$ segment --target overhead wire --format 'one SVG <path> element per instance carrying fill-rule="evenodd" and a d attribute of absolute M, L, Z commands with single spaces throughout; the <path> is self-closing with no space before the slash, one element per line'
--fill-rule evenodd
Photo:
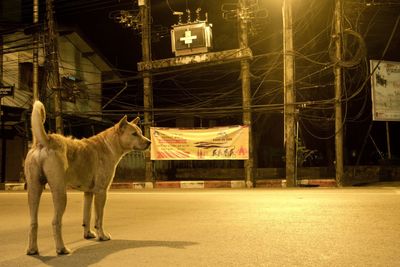
<path fill-rule="evenodd" d="M 274 79 L 269 79 L 269 76 L 279 64 L 272 64 L 270 68 L 264 69 L 258 67 L 260 72 L 265 71 L 257 75 L 261 78 L 253 91 L 254 102 L 257 103 L 265 97 L 270 96 L 275 93 L 279 94 L 281 86 L 277 86 L 271 90 L 262 92 L 262 89 L 265 82 L 274 82 Z M 299 59 L 303 59 L 314 64 L 323 66 L 324 68 L 311 72 L 297 80 L 296 83 L 300 83 L 317 75 L 328 70 L 334 65 L 315 60 L 309 56 L 311 55 L 302 53 L 303 48 L 307 47 L 307 44 L 315 40 L 324 34 L 328 28 L 327 27 L 321 31 L 311 40 L 295 51 L 296 57 Z M 180 86 L 176 83 L 178 90 L 184 90 L 184 94 L 188 97 L 194 97 L 193 102 L 188 102 L 183 106 L 189 106 L 193 104 L 197 106 L 203 106 L 207 104 L 211 104 L 218 101 L 212 101 L 212 98 L 225 90 L 223 88 L 214 90 L 208 94 L 203 94 L 203 96 L 197 96 L 193 94 L 194 87 Z M 78 8 L 87 8 L 87 5 L 67 5 L 69 1 L 62 1 L 65 5 L 65 14 L 74 14 L 71 12 L 77 12 L 84 11 Z M 135 75 L 124 79 L 126 81 L 131 81 L 140 80 L 140 75 Z M 176 73 L 175 71 L 163 71 L 155 75 L 155 77 L 160 77 L 160 75 L 166 75 Z M 95 7 L 100 4 L 100 1 L 90 1 L 91 7 Z M 196 103 L 199 101 L 203 100 L 205 96 L 210 98 L 203 103 Z M 331 103 L 332 99 L 322 100 L 322 103 Z M 187 70 L 192 72 L 200 69 L 195 67 Z M 197 90 L 206 90 L 210 91 L 211 87 L 205 88 L 200 88 Z M 255 61 L 262 57 L 256 54 Z M 261 40 L 256 40 L 255 45 L 262 42 Z M 182 82 L 183 84 L 188 81 L 179 81 L 180 85 Z M 275 63 L 280 58 L 277 55 Z M 313 85 L 308 85 L 311 90 Z M 308 12 L 304 17 L 309 16 Z M 318 2 L 313 1 L 313 5 Z M 222 97 L 225 101 L 227 98 Z M 134 70 L 132 74 L 135 74 Z M 230 74 L 224 74 L 227 76 Z M 159 90 L 156 87 L 155 90 Z M 350 98 L 346 100 L 352 99 Z"/>

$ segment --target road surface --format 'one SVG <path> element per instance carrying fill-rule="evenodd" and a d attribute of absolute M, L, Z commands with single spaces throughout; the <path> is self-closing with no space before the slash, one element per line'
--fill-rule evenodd
<path fill-rule="evenodd" d="M 114 190 L 109 193 L 105 216 L 105 229 L 112 234 L 112 241 L 100 242 L 82 239 L 82 192 L 69 191 L 68 203 L 63 225 L 65 243 L 74 252 L 66 256 L 57 256 L 51 231 L 52 205 L 50 192 L 43 193 L 39 216 L 39 256 L 25 256 L 29 219 L 26 192 L 0 192 L 0 266 L 160 266 L 375 266 L 400 266 L 400 187 L 386 186 L 387 187 L 337 188 L 265 189 L 159 190 L 128 191 Z"/>

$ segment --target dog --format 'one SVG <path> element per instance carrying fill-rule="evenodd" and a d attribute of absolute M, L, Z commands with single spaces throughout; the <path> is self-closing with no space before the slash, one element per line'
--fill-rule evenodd
<path fill-rule="evenodd" d="M 134 150 L 146 150 L 150 144 L 150 140 L 143 135 L 141 130 L 137 125 L 139 117 L 128 123 L 126 115 L 115 125 L 87 139 L 76 139 L 58 134 L 47 134 L 44 127 L 46 115 L 44 105 L 39 101 L 34 101 L 31 119 L 33 141 L 32 146 L 28 152 L 25 160 L 24 169 L 27 185 L 29 209 L 31 218 L 27 254 L 34 255 L 39 253 L 37 242 L 38 220 L 38 209 L 41 195 L 45 184 L 48 183 L 53 198 L 54 214 L 52 225 L 57 255 L 72 253 L 64 244 L 62 236 L 62 218 L 67 204 L 67 186 L 80 190 L 84 192 L 84 208 L 83 216 L 84 238 L 89 239 L 96 238 L 100 241 L 110 240 L 110 235 L 103 230 L 103 214 L 107 196 L 107 192 L 114 178 L 116 167 L 123 156 L 127 153 Z M 90 226 L 93 201 L 95 217 L 94 226 L 97 232 L 92 231 Z"/>

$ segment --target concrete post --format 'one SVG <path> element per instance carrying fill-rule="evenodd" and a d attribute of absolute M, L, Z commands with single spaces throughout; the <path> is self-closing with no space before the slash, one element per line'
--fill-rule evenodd
<path fill-rule="evenodd" d="M 296 170 L 296 157 L 295 126 L 296 123 L 295 118 L 295 103 L 294 80 L 294 58 L 293 47 L 292 2 L 291 0 L 284 0 L 282 9 L 283 21 L 283 41 L 284 73 L 284 140 L 286 152 L 285 163 L 286 161 L 286 184 L 288 187 L 292 187 L 296 186 L 296 180 L 295 176 Z"/>
<path fill-rule="evenodd" d="M 342 108 L 342 104 L 341 100 L 342 94 L 342 69 L 340 64 L 336 64 L 334 68 L 334 72 L 335 98 L 335 102 L 334 106 L 335 110 L 335 146 L 336 154 L 335 158 L 336 164 L 336 181 L 338 186 L 343 186 L 343 129 Z M 342 0 L 336 0 L 335 5 L 335 25 L 334 29 L 335 47 L 335 55 L 339 63 L 342 58 Z"/>
<path fill-rule="evenodd" d="M 151 61 L 151 24 L 150 19 L 151 13 L 150 0 L 143 0 L 139 2 L 140 13 L 142 20 L 142 58 L 143 62 L 147 63 Z M 150 137 L 150 128 L 153 123 L 153 95 L 152 80 L 150 71 L 142 71 L 143 79 L 144 103 L 144 130 L 145 136 Z M 145 177 L 146 187 L 152 187 L 153 183 L 153 176 L 152 172 L 153 168 L 153 163 L 150 158 L 150 152 L 148 149 L 145 153 Z"/>
<path fill-rule="evenodd" d="M 244 161 L 245 175 L 245 182 L 247 188 L 252 188 L 254 180 L 254 159 L 253 152 L 252 129 L 252 123 L 251 100 L 250 73 L 250 66 L 249 61 L 249 59 L 241 60 L 241 69 L 242 91 L 243 122 L 243 124 L 249 126 L 249 159 Z M 238 11 L 239 49 L 244 49 L 248 48 L 248 21 L 249 19 L 247 9 L 247 0 L 239 0 Z"/>

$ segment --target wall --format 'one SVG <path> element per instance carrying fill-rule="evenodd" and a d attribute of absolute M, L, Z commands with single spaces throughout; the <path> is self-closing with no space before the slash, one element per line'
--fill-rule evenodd
<path fill-rule="evenodd" d="M 8 106 L 16 107 L 20 107 L 28 109 L 30 106 L 32 95 L 32 93 L 24 90 L 19 90 L 19 63 L 26 62 L 32 62 L 32 52 L 28 50 L 29 51 L 22 51 L 4 54 L 3 57 L 3 80 L 6 85 L 15 85 L 14 96 L 10 97 L 4 97 L 2 100 L 2 104 Z M 28 43 L 32 43 L 31 37 L 27 36 L 22 33 L 16 33 L 16 34 L 4 36 L 4 49 L 12 47 L 24 46 Z M 39 50 L 39 58 L 40 56 L 39 64 L 43 66 L 43 55 L 41 50 Z"/>
<path fill-rule="evenodd" d="M 156 161 L 156 171 L 153 173 L 156 181 L 197 180 L 244 180 L 244 174 L 243 168 L 198 168 L 194 169 L 186 168 L 182 168 L 172 169 L 167 166 L 157 167 Z M 345 185 L 359 185 L 367 183 L 383 181 L 400 181 L 400 166 L 380 166 L 373 165 L 369 166 L 349 166 L 345 167 Z M 128 165 L 133 159 L 126 158 L 124 164 L 122 160 L 123 165 L 118 166 L 115 179 L 117 181 L 144 181 L 144 170 L 138 162 L 136 165 Z M 335 169 L 324 167 L 304 167 L 298 169 L 298 180 L 305 179 L 335 179 Z M 257 180 L 281 179 L 285 179 L 285 168 L 257 168 L 255 176 Z"/>
<path fill-rule="evenodd" d="M 9 182 L 19 182 L 22 177 L 23 167 L 23 162 L 25 157 L 24 140 L 20 137 L 16 136 L 11 140 L 7 140 L 6 149 L 7 147 L 6 160 L 6 169 L 5 180 Z M 0 152 L 1 150 L 2 142 L 0 142 Z M 1 156 L 0 159 L 1 161 Z"/>
<path fill-rule="evenodd" d="M 63 110 L 67 112 L 79 113 L 94 112 L 101 112 L 101 71 L 76 48 L 67 37 L 69 35 L 59 37 L 60 63 L 60 76 L 70 76 L 85 82 L 83 83 L 79 83 L 79 87 L 81 90 L 76 94 L 76 103 L 68 102 L 63 102 Z"/>

